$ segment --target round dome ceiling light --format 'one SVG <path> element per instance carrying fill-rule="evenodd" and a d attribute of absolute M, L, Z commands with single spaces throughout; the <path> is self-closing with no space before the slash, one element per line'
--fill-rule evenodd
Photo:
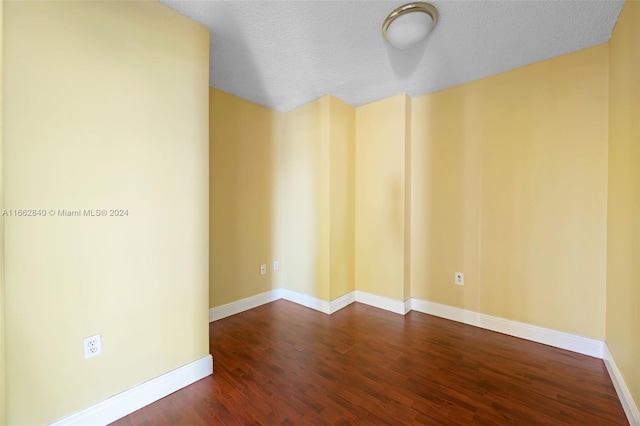
<path fill-rule="evenodd" d="M 401 49 L 406 49 L 418 43 L 427 37 L 436 25 L 438 18 L 438 13 L 436 8 L 432 4 L 421 2 L 416 2 L 403 5 L 394 10 L 388 15 L 383 24 L 382 29 L 383 36 L 395 47 Z"/>

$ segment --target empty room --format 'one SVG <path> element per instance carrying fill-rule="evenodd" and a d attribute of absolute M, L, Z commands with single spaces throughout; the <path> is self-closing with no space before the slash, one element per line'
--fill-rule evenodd
<path fill-rule="evenodd" d="M 424 2 L 358 0 L 222 1 L 2 0 L 0 8 L 0 426 L 81 425 L 481 425 L 640 425 L 640 1 L 444 0 Z"/>

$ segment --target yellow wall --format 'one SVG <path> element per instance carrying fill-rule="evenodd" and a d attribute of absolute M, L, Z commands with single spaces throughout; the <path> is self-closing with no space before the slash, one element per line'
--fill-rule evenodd
<path fill-rule="evenodd" d="M 275 207 L 274 186 L 274 155 L 276 135 L 275 111 L 212 88 L 209 93 L 210 135 L 210 197 L 211 201 L 210 218 L 210 307 L 214 307 L 271 290 L 273 286 L 277 287 L 280 271 L 274 272 L 272 268 L 272 260 L 278 260 L 274 242 L 275 235 L 273 227 Z M 267 264 L 268 274 L 260 275 L 260 264 Z"/>
<path fill-rule="evenodd" d="M 355 180 L 354 172 L 355 158 L 355 108 L 332 96 L 327 96 L 279 115 L 278 147 L 277 151 L 278 191 L 279 247 L 283 247 L 283 260 L 284 286 L 291 290 L 327 301 L 332 300 L 354 290 L 353 271 L 354 200 Z"/>
<path fill-rule="evenodd" d="M 355 126 L 355 108 L 330 95 L 285 113 L 276 112 L 212 88 L 210 94 L 211 215 L 210 256 L 211 273 L 210 306 L 215 307 L 282 287 L 328 301 L 354 290 L 353 270 Z M 269 267 L 266 275 L 259 275 L 259 266 L 264 262 Z M 272 271 L 273 259 L 280 261 L 279 271 Z"/>
<path fill-rule="evenodd" d="M 407 172 L 406 161 L 406 151 L 408 143 L 407 115 L 410 111 L 408 97 L 402 94 L 356 108 L 356 141 L 355 274 L 356 289 L 368 293 L 403 301 L 410 296 L 405 291 L 405 204 Z"/>
<path fill-rule="evenodd" d="M 418 298 L 598 339 L 604 339 L 605 333 L 608 59 L 608 45 L 604 44 L 414 99 L 412 115 L 412 296 Z M 465 286 L 454 286 L 453 277 L 455 271 L 465 272 Z"/>
<path fill-rule="evenodd" d="M 329 97 L 327 96 L 280 115 L 279 132 L 278 167 L 281 201 L 278 212 L 282 222 L 281 229 L 284 255 L 282 264 L 286 287 L 291 290 L 325 300 L 330 300 L 330 251 L 330 210 L 329 206 L 330 188 L 330 157 L 329 134 L 330 118 Z"/>
<path fill-rule="evenodd" d="M 5 219 L 7 417 L 10 425 L 46 424 L 208 354 L 207 300 L 208 246 L 208 35 L 207 30 L 157 2 L 4 2 L 4 147 L 5 207 L 13 209 L 128 209 L 128 217 L 13 217 Z M 103 355 L 89 360 L 83 360 L 82 338 L 102 333 Z"/>
<path fill-rule="evenodd" d="M 355 116 L 356 108 L 334 97 L 329 96 L 330 114 L 329 144 L 330 148 L 330 294 L 331 301 L 355 290 L 355 271 L 354 267 L 355 255 Z"/>
<path fill-rule="evenodd" d="M 404 257 L 403 280 L 403 299 L 405 300 L 411 297 L 412 257 L 412 196 L 411 198 L 412 190 L 412 136 L 413 132 L 412 123 L 412 109 L 413 101 L 409 96 L 405 96 L 404 115 L 404 150 L 405 148 L 404 171 L 405 186 L 404 195 Z"/>
<path fill-rule="evenodd" d="M 4 307 L 5 303 L 4 288 L 4 216 L 0 215 L 0 426 L 6 425 L 5 390 L 5 318 Z M 3 118 L 3 52 L 3 15 L 3 8 L 4 2 L 0 2 L 0 42 L 0 213 L 4 208 L 4 178 L 3 161 L 4 157 L 3 153 L 4 141 Z"/>
<path fill-rule="evenodd" d="M 607 345 L 630 390 L 636 405 L 640 406 L 640 319 L 640 86 L 640 2 L 627 1 L 624 6 L 610 41 L 610 87 L 609 134 L 609 178 L 607 262 L 607 301 L 606 336 Z"/>

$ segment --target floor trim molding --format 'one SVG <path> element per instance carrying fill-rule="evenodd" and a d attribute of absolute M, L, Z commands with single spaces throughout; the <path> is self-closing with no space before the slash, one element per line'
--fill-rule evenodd
<path fill-rule="evenodd" d="M 276 300 L 283 298 L 283 289 L 276 289 L 253 296 L 212 308 L 209 311 L 209 322 L 211 322 L 251 309 Z"/>
<path fill-rule="evenodd" d="M 330 302 L 308 295 L 296 292 L 288 289 L 280 288 L 215 308 L 210 309 L 210 321 L 214 321 L 261 305 L 281 298 L 330 315 L 354 302 L 357 302 L 403 315 L 413 310 L 520 338 L 603 359 L 604 341 L 593 339 L 519 322 L 445 305 L 414 298 L 401 301 L 357 290 L 342 296 Z"/>
<path fill-rule="evenodd" d="M 213 370 L 213 359 L 210 354 L 188 364 L 168 372 L 75 413 L 71 414 L 51 423 L 51 426 L 57 426 L 106 425 L 124 417 L 176 391 L 212 374 Z"/>
<path fill-rule="evenodd" d="M 331 312 L 330 302 L 305 294 L 300 293 L 287 289 L 281 289 L 282 293 L 282 298 L 284 299 L 298 304 L 324 313 L 329 315 Z"/>
<path fill-rule="evenodd" d="M 604 341 L 588 338 L 533 325 L 518 322 L 488 315 L 463 309 L 412 298 L 411 303 L 412 310 L 467 324 L 536 342 L 583 354 L 602 359 L 603 355 Z"/>
<path fill-rule="evenodd" d="M 604 349 L 604 362 L 613 384 L 631 426 L 640 426 L 640 412 L 621 373 L 618 368 L 608 347 L 605 342 Z"/>
<path fill-rule="evenodd" d="M 399 314 L 404 316 L 409 311 L 404 301 L 397 300 L 357 290 L 355 292 L 355 301 L 369 305 L 378 308 Z"/>
<path fill-rule="evenodd" d="M 333 300 L 329 302 L 330 306 L 330 312 L 331 314 L 355 302 L 356 300 L 356 293 L 357 292 L 353 291 Z"/>

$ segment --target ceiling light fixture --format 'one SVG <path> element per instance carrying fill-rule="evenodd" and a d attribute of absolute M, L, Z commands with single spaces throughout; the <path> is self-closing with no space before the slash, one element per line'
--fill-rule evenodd
<path fill-rule="evenodd" d="M 382 29 L 383 36 L 395 47 L 401 49 L 406 49 L 418 43 L 427 37 L 430 32 L 434 29 L 438 19 L 438 12 L 435 6 L 428 3 L 420 2 L 416 2 L 403 5 L 394 10 L 388 15 L 383 24 Z"/>

